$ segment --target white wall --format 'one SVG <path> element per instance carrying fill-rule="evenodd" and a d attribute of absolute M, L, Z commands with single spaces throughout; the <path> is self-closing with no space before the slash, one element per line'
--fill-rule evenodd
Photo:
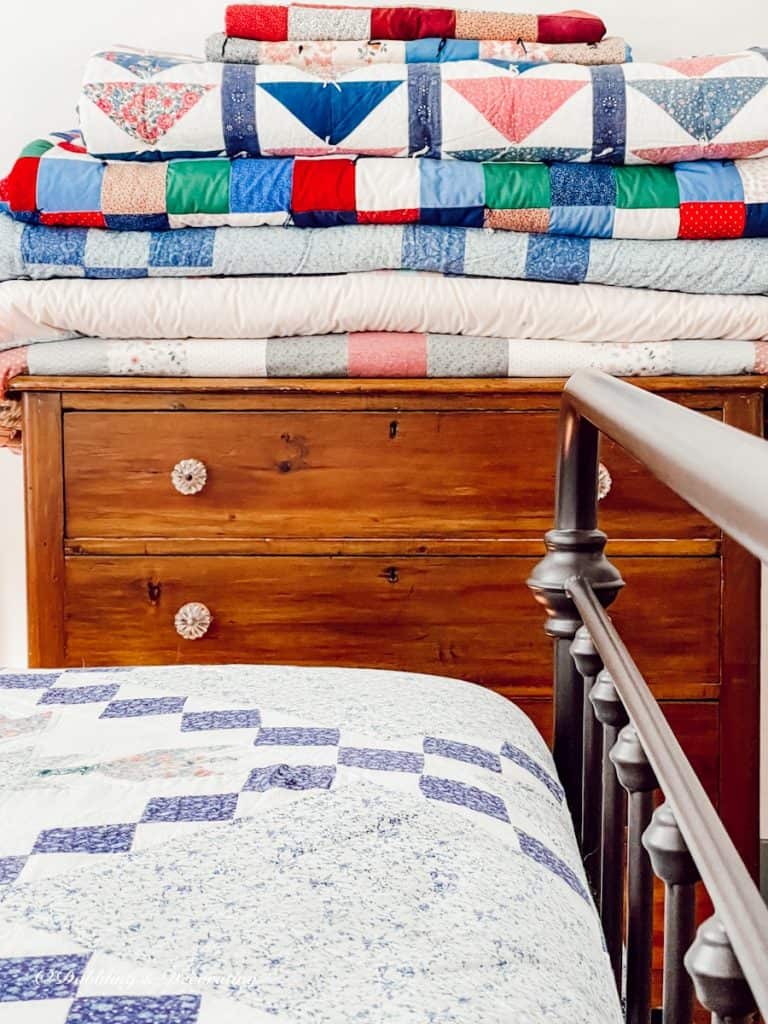
<path fill-rule="evenodd" d="M 74 125 L 79 80 L 85 57 L 92 50 L 119 43 L 199 54 L 206 34 L 222 27 L 224 0 L 27 0 L 21 3 L 3 5 L 3 43 L 0 65 L 0 93 L 3 97 L 0 167 L 8 167 L 23 144 L 42 134 Z M 597 0 L 593 4 L 586 0 L 582 4 L 602 15 L 612 34 L 623 35 L 633 46 L 637 60 L 734 50 L 754 45 L 768 46 L 768 3 L 764 0 L 729 0 L 725 8 L 721 0 Z M 25 637 L 21 460 L 5 451 L 0 454 L 0 664 L 22 664 L 25 657 Z M 558 11 L 569 5 L 563 0 L 507 0 L 456 0 L 456 5 Z M 438 0 L 421 0 L 437 5 Z"/>

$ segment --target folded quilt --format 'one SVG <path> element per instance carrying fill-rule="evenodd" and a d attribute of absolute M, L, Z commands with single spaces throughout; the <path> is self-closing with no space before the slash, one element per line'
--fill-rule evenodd
<path fill-rule="evenodd" d="M 434 37 L 452 39 L 490 39 L 536 41 L 547 43 L 590 43 L 599 41 L 605 35 L 605 25 L 597 16 L 576 10 L 546 15 L 446 8 L 403 6 L 397 7 L 290 4 L 237 4 L 227 6 L 225 20 L 227 35 L 257 40 L 279 41 L 292 40 L 347 40 L 370 39 L 409 40 Z"/>
<path fill-rule="evenodd" d="M 625 376 L 759 374 L 768 371 L 768 343 L 729 340 L 617 343 L 471 337 L 439 334 L 362 332 L 303 337 L 238 340 L 122 340 L 82 339 L 35 345 L 0 353 L 0 394 L 15 375 L 86 376 L 301 378 L 459 378 L 567 376 L 579 369 L 590 368 Z"/>
<path fill-rule="evenodd" d="M 768 239 L 734 239 L 719 241 L 650 241 L 579 238 L 414 225 L 350 225 L 329 230 L 270 227 L 186 228 L 171 232 L 112 232 L 101 229 L 67 228 L 24 225 L 0 214 L 0 279 L 75 277 L 98 278 L 288 276 L 360 274 L 369 271 L 429 271 L 437 274 L 569 283 L 590 283 L 642 289 L 731 295 L 768 294 Z"/>
<path fill-rule="evenodd" d="M 608 37 L 596 43 L 547 44 L 517 40 L 472 40 L 429 38 L 408 41 L 396 40 L 352 40 L 318 41 L 310 40 L 275 42 L 245 39 L 215 32 L 206 40 L 206 59 L 215 62 L 257 64 L 280 64 L 297 67 L 325 78 L 332 78 L 342 72 L 381 63 L 387 64 L 438 63 L 472 59 L 519 65 L 561 62 L 587 65 L 618 64 L 631 60 L 631 49 L 622 38 Z"/>
<path fill-rule="evenodd" d="M 768 236 L 768 159 L 684 162 L 667 166 L 608 166 L 601 164 L 394 160 L 378 157 L 212 158 L 131 164 L 88 156 L 78 131 L 54 133 L 27 146 L 0 188 L 0 196 L 13 216 L 30 223 L 110 228 L 116 230 L 160 230 L 193 226 L 289 224 L 305 227 L 374 223 L 405 223 L 489 228 L 596 238 L 694 239 Z"/>
<path fill-rule="evenodd" d="M 0 352 L 30 344 L 89 337 L 116 339 L 267 338 L 362 332 L 414 332 L 502 338 L 637 342 L 709 339 L 768 340 L 768 297 L 694 295 L 586 285 L 578 286 L 381 272 L 297 280 L 284 277 L 214 279 L 14 281 L 0 284 Z"/>
<path fill-rule="evenodd" d="M 378 64 L 343 74 L 331 81 L 289 66 L 223 64 L 124 49 L 95 54 L 88 63 L 79 103 L 81 126 L 88 151 L 93 155 L 123 159 L 163 159 L 200 155 L 311 156 L 345 153 L 392 157 L 417 156 L 471 160 L 552 160 L 629 164 L 754 157 L 768 153 L 768 49 L 728 55 L 678 60 L 660 64 L 635 63 L 590 67 L 568 64 L 539 65 L 521 70 L 481 61 L 459 61 L 440 64 Z"/>

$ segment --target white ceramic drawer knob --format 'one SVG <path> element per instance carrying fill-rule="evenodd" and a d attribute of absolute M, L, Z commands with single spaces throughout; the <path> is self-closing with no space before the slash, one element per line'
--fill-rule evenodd
<path fill-rule="evenodd" d="M 193 495 L 203 490 L 207 481 L 207 470 L 204 463 L 196 459 L 183 459 L 174 466 L 171 475 L 171 480 L 174 487 L 178 492 L 184 495 Z"/>
<path fill-rule="evenodd" d="M 197 602 L 192 602 L 184 605 L 176 612 L 174 622 L 177 633 L 186 640 L 196 640 L 201 638 L 207 633 L 212 621 L 212 615 L 210 611 L 204 604 Z"/>
<path fill-rule="evenodd" d="M 599 463 L 598 474 L 598 501 L 604 499 L 610 492 L 612 485 L 612 478 L 610 473 L 607 468 L 603 463 Z"/>

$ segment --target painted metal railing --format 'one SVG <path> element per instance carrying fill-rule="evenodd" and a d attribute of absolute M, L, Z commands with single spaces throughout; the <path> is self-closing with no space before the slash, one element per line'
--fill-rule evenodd
<path fill-rule="evenodd" d="M 547 615 L 546 631 L 554 640 L 554 754 L 579 838 L 587 874 L 599 910 L 616 981 L 624 998 L 627 1024 L 649 1024 L 651 1013 L 654 873 L 665 885 L 663 1024 L 690 1024 L 693 1014 L 693 989 L 715 1024 L 749 1021 L 757 1009 L 768 1021 L 768 909 L 660 708 L 605 611 L 624 584 L 618 572 L 605 556 L 606 535 L 597 528 L 599 434 L 617 442 L 668 486 L 763 561 L 768 563 L 768 446 L 767 442 L 600 373 L 585 370 L 572 377 L 565 388 L 560 421 L 555 526 L 545 537 L 547 551 L 528 583 Z M 695 932 L 695 885 L 703 882 L 715 911 Z M 665 800 L 654 811 L 658 790 Z"/>

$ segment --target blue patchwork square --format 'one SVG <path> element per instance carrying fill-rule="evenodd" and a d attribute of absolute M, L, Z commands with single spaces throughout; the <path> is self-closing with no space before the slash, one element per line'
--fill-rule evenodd
<path fill-rule="evenodd" d="M 25 263 L 81 267 L 85 264 L 85 253 L 88 231 L 84 228 L 64 227 L 53 229 L 32 225 L 26 225 L 23 230 L 20 244 L 21 258 Z"/>
<path fill-rule="evenodd" d="M 613 206 L 616 201 L 616 187 L 613 167 L 603 164 L 591 164 L 553 163 L 550 168 L 551 207 L 562 206 Z"/>
<path fill-rule="evenodd" d="M 405 41 L 405 63 L 413 63 L 454 62 L 458 60 L 475 60 L 479 59 L 480 46 L 478 40 L 444 38 L 439 40 L 432 38 L 425 38 Z"/>
<path fill-rule="evenodd" d="M 101 191 L 105 165 L 98 161 L 78 160 L 54 158 L 42 158 L 39 163 L 36 188 L 37 206 L 41 213 L 62 212 L 93 212 L 101 210 Z"/>
<path fill-rule="evenodd" d="M 19 876 L 28 858 L 21 856 L 0 857 L 0 885 L 5 885 L 13 883 Z"/>
<path fill-rule="evenodd" d="M 585 888 L 574 871 L 558 856 L 554 852 L 539 841 L 518 828 L 515 828 L 522 852 L 527 856 L 560 878 L 585 900 L 589 901 L 589 896 Z"/>
<path fill-rule="evenodd" d="M 528 280 L 557 281 L 568 283 L 579 283 L 585 280 L 589 266 L 590 248 L 590 240 L 585 238 L 563 237 L 544 235 L 529 235 L 525 274 Z"/>
<path fill-rule="evenodd" d="M 130 851 L 135 831 L 135 824 L 115 824 L 98 826 L 85 826 L 45 830 L 38 835 L 33 848 L 32 853 L 120 853 Z"/>
<path fill-rule="evenodd" d="M 434 737 L 425 737 L 423 743 L 424 753 L 448 758 L 475 765 L 497 773 L 501 773 L 501 764 L 499 756 L 482 748 L 460 742 Z"/>
<path fill-rule="evenodd" d="M 119 718 L 138 717 L 146 715 L 171 714 L 177 714 L 182 713 L 187 697 L 163 697 L 161 698 L 138 698 L 113 701 L 105 708 L 100 717 L 105 718 Z"/>
<path fill-rule="evenodd" d="M 152 233 L 150 242 L 149 267 L 172 267 L 185 268 L 213 266 L 215 235 L 215 228 L 190 228 L 185 230 L 176 230 Z"/>
<path fill-rule="evenodd" d="M 263 728 L 254 742 L 258 746 L 269 745 L 292 746 L 331 746 L 338 745 L 340 736 L 339 729 L 290 727 L 272 727 L 270 728 Z"/>
<path fill-rule="evenodd" d="M 90 958 L 90 954 L 82 955 L 57 955 L 0 959 L 0 1003 L 69 998 L 76 994 L 83 973 Z"/>
<path fill-rule="evenodd" d="M 332 786 L 336 773 L 336 768 L 332 765 L 306 766 L 291 766 L 282 764 L 260 767 L 252 770 L 243 788 L 244 791 L 264 792 L 273 788 L 281 788 L 291 790 L 328 789 Z"/>
<path fill-rule="evenodd" d="M 322 228 L 358 224 L 358 215 L 356 211 L 333 211 L 317 210 L 292 214 L 292 220 L 295 227 L 306 228 L 310 227 Z"/>
<path fill-rule="evenodd" d="M 615 207 L 611 206 L 553 206 L 550 211 L 549 222 L 549 234 L 593 238 L 611 238 L 613 232 Z"/>
<path fill-rule="evenodd" d="M 541 765 L 519 748 L 510 743 L 505 742 L 501 749 L 501 755 L 507 758 L 520 767 L 527 771 L 545 786 L 560 803 L 564 800 L 564 793 L 562 787 Z"/>
<path fill-rule="evenodd" d="M 51 689 L 42 694 L 37 704 L 77 704 L 110 701 L 119 690 L 119 684 L 106 684 L 102 685 L 75 687 L 64 687 Z"/>
<path fill-rule="evenodd" d="M 22 672 L 24 673 L 4 673 L 0 674 L 0 689 L 40 689 L 47 690 L 61 677 L 55 673 L 38 674 Z"/>
<path fill-rule="evenodd" d="M 732 160 L 708 161 L 678 162 L 675 166 L 675 173 L 679 189 L 681 203 L 692 202 L 744 202 L 743 182 Z"/>
<path fill-rule="evenodd" d="M 745 220 L 744 237 L 764 237 L 768 236 L 768 203 L 757 203 L 755 204 L 746 204 L 745 209 L 746 215 Z"/>
<path fill-rule="evenodd" d="M 272 212 L 290 212 L 291 207 L 293 159 L 266 159 L 255 158 L 246 160 L 232 160 L 230 175 L 230 209 L 231 213 Z"/>
<path fill-rule="evenodd" d="M 509 818 L 504 801 L 499 797 L 486 791 L 453 780 L 430 776 L 422 776 L 419 783 L 420 788 L 425 797 L 436 800 L 462 806 L 475 811 L 486 814 L 499 820 L 509 823 Z"/>
<path fill-rule="evenodd" d="M 238 797 L 238 793 L 225 793 L 226 794 L 190 795 L 152 798 L 147 804 L 141 819 L 141 823 L 154 822 L 201 821 L 219 821 L 231 819 L 234 815 Z"/>
<path fill-rule="evenodd" d="M 361 748 L 340 748 L 338 754 L 338 765 L 361 768 L 372 770 L 393 771 L 419 773 L 423 770 L 424 764 L 423 754 L 412 752 L 383 749 Z"/>
<path fill-rule="evenodd" d="M 402 269 L 431 271 L 458 275 L 463 274 L 466 236 L 462 228 L 444 228 L 421 225 L 407 225 L 403 228 L 402 253 Z"/>
<path fill-rule="evenodd" d="M 147 214 L 104 214 L 107 229 L 125 231 L 141 232 L 164 231 L 169 230 L 169 220 L 167 214 L 163 213 Z"/>
<path fill-rule="evenodd" d="M 256 709 L 248 709 L 244 710 L 227 710 L 196 712 L 188 712 L 182 715 L 181 732 L 223 729 L 251 729 L 260 727 L 260 712 Z"/>
<path fill-rule="evenodd" d="M 458 161 L 421 160 L 419 164 L 420 172 L 420 207 L 425 208 L 448 208 L 484 206 L 485 200 L 485 180 L 482 166 L 478 163 Z"/>
<path fill-rule="evenodd" d="M 77 998 L 72 1002 L 65 1024 L 196 1024 L 202 997 L 192 994 L 176 995 L 146 996 L 98 996 Z"/>
<path fill-rule="evenodd" d="M 125 279 L 139 279 L 148 277 L 148 270 L 144 268 L 104 267 L 86 267 L 84 277 L 87 279 L 102 280 Z"/>
<path fill-rule="evenodd" d="M 478 228 L 484 228 L 484 207 L 460 207 L 456 208 L 422 208 L 419 212 L 419 220 L 421 224 L 445 226 L 449 227 Z"/>

